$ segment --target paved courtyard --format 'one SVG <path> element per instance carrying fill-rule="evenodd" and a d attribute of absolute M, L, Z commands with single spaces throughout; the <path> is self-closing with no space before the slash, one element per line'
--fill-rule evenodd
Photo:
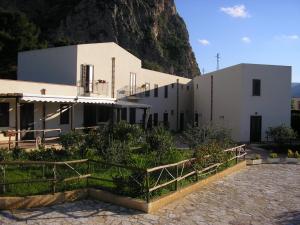
<path fill-rule="evenodd" d="M 154 214 L 146 214 L 105 203 L 88 200 L 32 210 L 19 210 L 11 212 L 7 211 L 0 211 L 0 224 L 41 224 L 45 225 L 52 224 L 107 224 L 111 225 L 128 224 L 185 224 L 189 225 L 196 224 L 214 224 L 212 225 L 225 224 L 237 225 L 256 224 L 264 225 L 271 224 L 281 224 L 285 225 L 300 224 L 300 165 L 290 165 L 286 164 L 270 165 L 262 165 L 249 167 L 239 172 L 229 176 L 203 189 L 167 206 Z"/>

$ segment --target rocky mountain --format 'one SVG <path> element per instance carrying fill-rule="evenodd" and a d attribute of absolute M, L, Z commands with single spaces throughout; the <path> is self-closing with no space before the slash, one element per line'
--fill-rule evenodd
<path fill-rule="evenodd" d="M 22 12 L 28 19 L 32 23 L 39 29 L 39 40 L 44 43 L 49 47 L 83 43 L 108 42 L 113 41 L 143 60 L 143 67 L 169 73 L 173 73 L 181 76 L 188 77 L 199 75 L 200 73 L 194 54 L 189 43 L 189 36 L 184 22 L 177 12 L 175 5 L 174 0 L 32 0 L 28 1 L 20 0 L 0 0 L 0 7 L 5 10 Z"/>

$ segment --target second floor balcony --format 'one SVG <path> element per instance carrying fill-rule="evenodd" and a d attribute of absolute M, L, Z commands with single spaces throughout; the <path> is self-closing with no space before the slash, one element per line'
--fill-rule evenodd
<path fill-rule="evenodd" d="M 98 96 L 109 97 L 109 84 L 108 82 L 100 81 L 86 82 L 78 81 L 77 84 L 77 94 L 80 96 Z"/>
<path fill-rule="evenodd" d="M 127 85 L 117 91 L 117 97 L 118 99 L 122 99 L 125 98 L 134 100 L 135 99 L 139 99 L 144 97 L 145 95 L 145 88 L 143 87 L 133 86 Z"/>

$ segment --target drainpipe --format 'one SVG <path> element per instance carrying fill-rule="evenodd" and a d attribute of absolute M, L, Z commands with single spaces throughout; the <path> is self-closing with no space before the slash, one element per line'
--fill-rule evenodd
<path fill-rule="evenodd" d="M 19 110 L 19 97 L 16 97 L 15 106 L 15 128 L 16 132 L 15 141 L 16 141 L 15 143 L 15 147 L 18 147 L 19 135 L 18 130 L 19 132 L 19 122 L 18 118 Z"/>
<path fill-rule="evenodd" d="M 115 96 L 115 57 L 113 57 L 112 60 L 112 77 L 111 92 L 111 97 L 114 98 Z"/>
<path fill-rule="evenodd" d="M 179 79 L 177 79 L 177 89 L 176 104 L 176 125 L 178 131 L 179 129 Z"/>

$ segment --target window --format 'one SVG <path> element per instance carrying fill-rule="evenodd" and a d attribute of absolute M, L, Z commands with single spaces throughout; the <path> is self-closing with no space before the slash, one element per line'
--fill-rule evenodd
<path fill-rule="evenodd" d="M 0 127 L 9 127 L 9 103 L 0 103 Z"/>
<path fill-rule="evenodd" d="M 253 79 L 252 86 L 252 95 L 255 96 L 260 96 L 261 94 L 261 81 L 258 79 Z"/>
<path fill-rule="evenodd" d="M 189 85 L 187 85 L 187 92 L 189 89 Z"/>
<path fill-rule="evenodd" d="M 69 105 L 63 104 L 61 104 L 60 107 L 60 124 L 69 124 L 69 114 L 70 108 L 69 110 Z"/>
<path fill-rule="evenodd" d="M 145 97 L 149 97 L 150 95 L 150 85 L 151 84 L 147 83 L 145 85 Z"/>
<path fill-rule="evenodd" d="M 168 86 L 165 86 L 164 89 L 164 97 L 167 98 L 168 98 Z"/>
<path fill-rule="evenodd" d="M 84 92 L 87 93 L 93 92 L 93 88 L 94 72 L 94 66 L 92 65 L 81 65 L 81 85 L 84 89 Z"/>
<path fill-rule="evenodd" d="M 136 93 L 136 74 L 134 73 L 130 73 L 130 95 L 132 95 Z"/>
<path fill-rule="evenodd" d="M 163 123 L 166 128 L 170 127 L 169 126 L 168 115 L 168 113 L 164 113 L 163 116 Z"/>
<path fill-rule="evenodd" d="M 154 117 L 153 124 L 154 126 L 158 126 L 158 113 L 154 113 L 153 116 Z"/>
<path fill-rule="evenodd" d="M 154 97 L 158 97 L 158 85 L 156 83 L 154 86 Z"/>
<path fill-rule="evenodd" d="M 198 83 L 196 86 L 197 90 L 198 88 Z"/>

